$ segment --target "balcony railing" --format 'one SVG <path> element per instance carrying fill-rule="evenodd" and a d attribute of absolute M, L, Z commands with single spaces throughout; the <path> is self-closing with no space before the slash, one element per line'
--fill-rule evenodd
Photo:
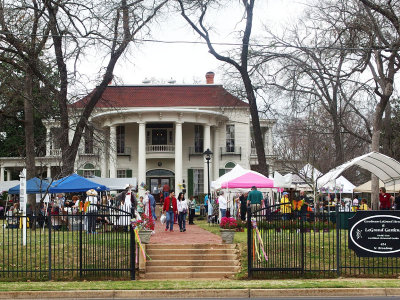
<path fill-rule="evenodd" d="M 50 149 L 50 156 L 61 156 L 61 149 Z"/>
<path fill-rule="evenodd" d="M 241 161 L 241 147 L 221 147 L 220 150 L 221 159 L 222 161 L 222 156 L 239 156 Z"/>
<path fill-rule="evenodd" d="M 146 153 L 174 153 L 175 151 L 175 145 L 146 145 Z"/>
<path fill-rule="evenodd" d="M 251 148 L 251 156 L 257 156 L 256 148 Z M 268 148 L 264 148 L 265 154 L 266 156 L 270 156 L 270 154 L 268 154 L 268 150 L 269 152 Z"/>

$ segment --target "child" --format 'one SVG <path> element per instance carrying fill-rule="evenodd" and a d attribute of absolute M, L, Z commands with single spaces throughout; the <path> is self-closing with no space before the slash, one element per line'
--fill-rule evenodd
<path fill-rule="evenodd" d="M 361 205 L 359 206 L 358 210 L 369 210 L 368 203 L 367 205 L 367 201 L 364 197 L 361 201 Z"/>
<path fill-rule="evenodd" d="M 140 196 L 139 201 L 137 207 L 137 211 L 140 215 L 144 213 L 144 207 L 143 200 L 143 196 Z"/>

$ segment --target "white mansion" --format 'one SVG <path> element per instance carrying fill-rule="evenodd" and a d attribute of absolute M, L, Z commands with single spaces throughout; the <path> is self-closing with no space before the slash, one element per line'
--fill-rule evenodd
<path fill-rule="evenodd" d="M 206 193 L 208 189 L 207 175 L 208 167 L 203 152 L 209 148 L 213 153 L 209 164 L 210 180 L 214 180 L 237 164 L 247 168 L 257 163 L 257 157 L 252 144 L 251 122 L 248 104 L 233 96 L 220 85 L 214 84 L 214 73 L 210 72 L 206 74 L 207 84 L 201 85 L 153 85 L 149 84 L 126 86 L 117 86 L 109 85 L 92 115 L 91 120 L 94 129 L 86 130 L 75 164 L 75 169 L 77 173 L 87 177 L 94 175 L 104 177 L 136 177 L 139 186 L 144 186 L 153 192 L 166 183 L 178 192 L 186 186 L 187 196 Z M 58 122 L 52 120 L 44 122 L 47 129 L 46 157 L 37 157 L 36 164 L 45 168 L 47 177 L 51 177 L 52 173 L 56 172 L 60 162 L 60 150 L 56 137 Z M 273 172 L 275 159 L 272 146 L 272 130 L 275 120 L 261 120 L 267 162 Z M 24 165 L 24 159 L 20 157 L 12 158 L 0 158 L 1 176 L 0 181 L 11 179 L 10 170 L 20 170 Z M 73 105 L 74 109 L 84 106 L 85 98 Z"/>

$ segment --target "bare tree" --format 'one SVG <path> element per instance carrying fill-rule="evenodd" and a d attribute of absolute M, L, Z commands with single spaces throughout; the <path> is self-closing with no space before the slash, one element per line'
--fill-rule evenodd
<path fill-rule="evenodd" d="M 255 145 L 258 161 L 258 171 L 264 174 L 268 175 L 268 167 L 266 163 L 265 151 L 262 136 L 259 119 L 259 113 L 256 100 L 256 96 L 248 68 L 248 64 L 250 47 L 250 43 L 253 21 L 253 13 L 255 0 L 245 0 L 241 1 L 244 11 L 245 28 L 240 32 L 242 43 L 239 52 L 239 58 L 236 59 L 228 55 L 222 54 L 216 50 L 211 39 L 210 33 L 211 25 L 207 25 L 205 20 L 208 10 L 211 10 L 213 5 L 220 5 L 219 1 L 201 0 L 196 1 L 186 0 L 176 0 L 179 4 L 181 14 L 186 21 L 192 28 L 207 44 L 209 51 L 215 58 L 232 66 L 239 72 L 246 92 L 246 96 L 249 103 L 253 129 Z"/>
<path fill-rule="evenodd" d="M 37 7 L 21 4 L 21 6 L 10 4 L 7 7 L 1 2 L 0 20 L 2 27 L 2 33 L 10 49 L 24 61 L 33 75 L 41 81 L 57 101 L 62 134 L 59 138 L 62 152 L 62 175 L 67 175 L 73 173 L 75 160 L 84 129 L 88 126 L 88 120 L 96 104 L 100 100 L 105 89 L 113 77 L 113 70 L 118 60 L 128 47 L 130 42 L 134 40 L 136 35 L 142 32 L 167 2 L 167 0 L 146 1 L 142 0 L 133 1 L 121 0 L 103 2 L 97 1 L 86 3 L 40 0 Z M 77 68 L 86 51 L 93 51 L 96 47 L 108 55 L 104 68 L 100 71 L 103 75 L 95 90 L 87 98 L 85 105 L 76 116 L 72 139 L 69 138 L 71 119 L 69 107 L 73 85 L 76 84 Z M 31 8 L 35 13 L 38 9 L 42 12 L 43 26 L 37 36 L 49 35 L 49 40 L 46 46 L 46 57 L 31 57 L 26 50 L 25 39 L 26 33 L 18 32 L 18 26 L 9 27 L 7 17 L 9 11 L 13 11 Z M 55 82 L 46 76 L 41 66 L 53 61 L 57 72 L 57 77 Z M 67 67 L 72 65 L 72 71 Z"/>

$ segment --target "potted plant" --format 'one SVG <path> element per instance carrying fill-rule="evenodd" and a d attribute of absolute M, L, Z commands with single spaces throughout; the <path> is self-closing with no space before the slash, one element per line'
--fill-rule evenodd
<path fill-rule="evenodd" d="M 138 229 L 138 233 L 140 238 L 141 243 L 145 244 L 149 243 L 151 235 L 154 230 L 154 220 L 150 220 L 148 216 L 146 214 L 142 214 L 140 219 L 132 219 L 131 222 L 132 229 Z"/>
<path fill-rule="evenodd" d="M 228 244 L 233 244 L 234 234 L 239 228 L 239 226 L 235 218 L 222 217 L 224 218 L 221 218 L 220 226 L 220 230 L 222 241 L 223 243 Z"/>

